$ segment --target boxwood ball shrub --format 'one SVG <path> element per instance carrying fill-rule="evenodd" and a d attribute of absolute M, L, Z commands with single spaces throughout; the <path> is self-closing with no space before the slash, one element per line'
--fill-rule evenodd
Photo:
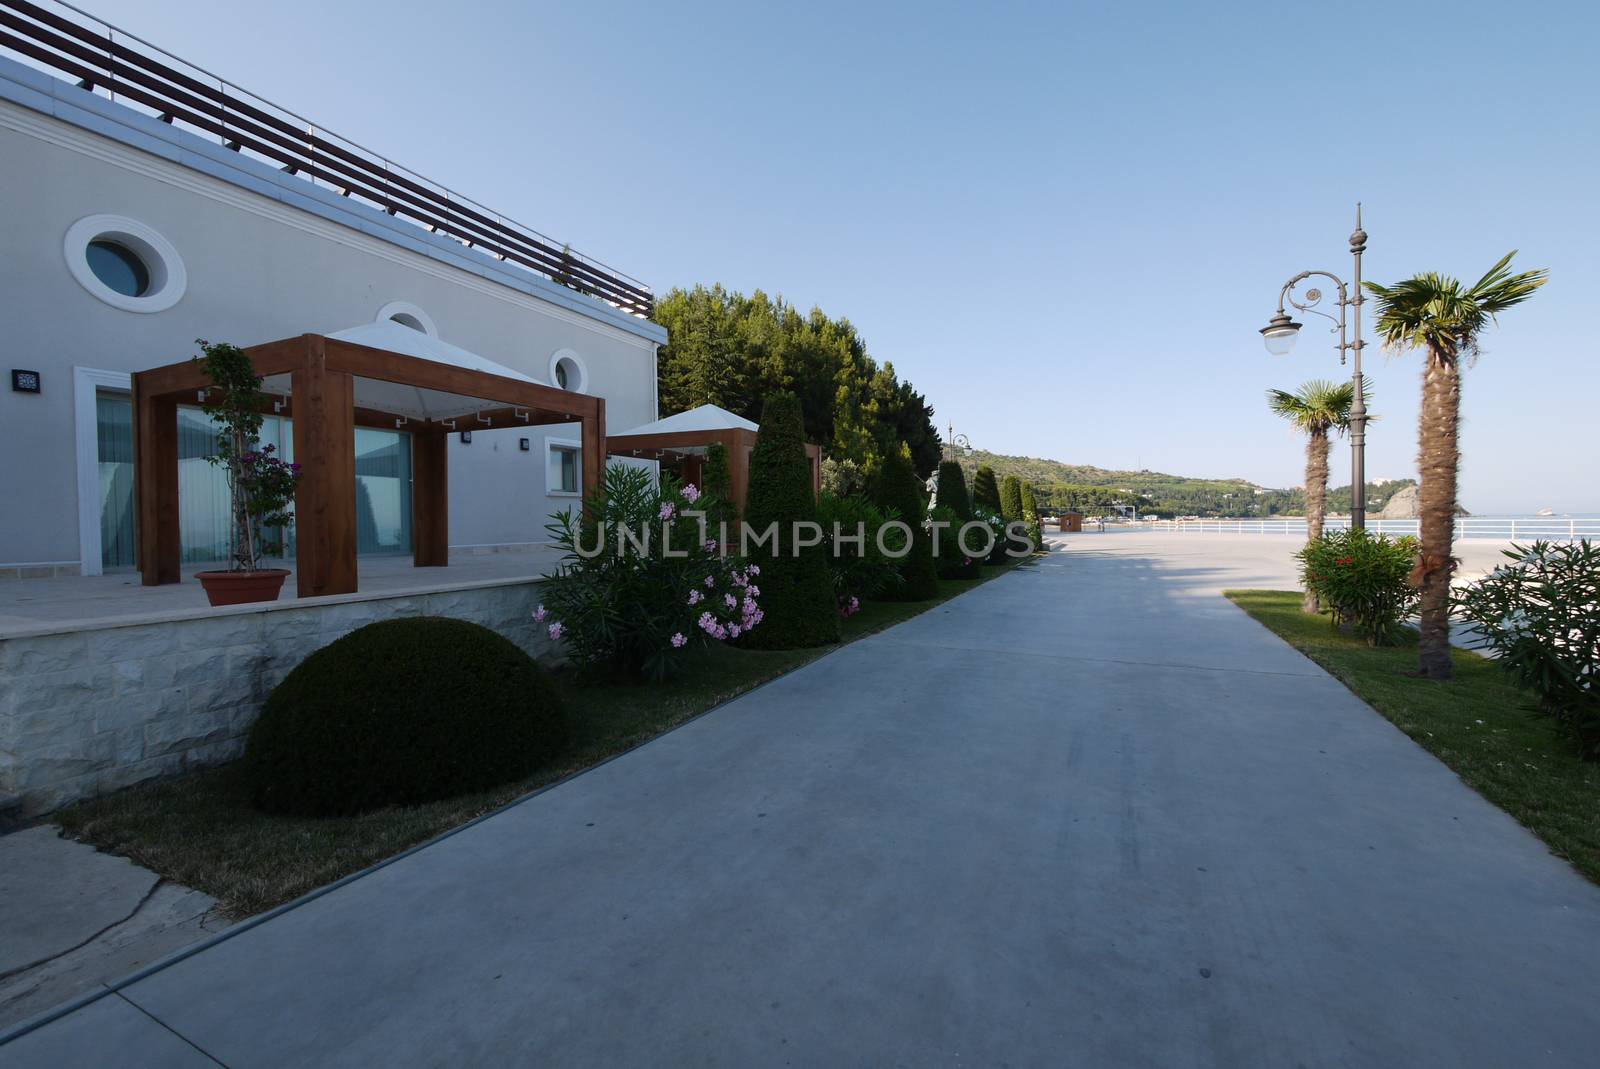
<path fill-rule="evenodd" d="M 883 600 L 916 601 L 930 600 L 938 595 L 937 575 L 928 532 L 921 523 L 927 512 L 927 502 L 921 481 L 916 475 L 908 447 L 903 444 L 887 446 L 875 482 L 875 500 L 886 515 L 895 514 L 912 529 L 913 537 L 910 550 L 899 562 L 900 584 L 879 592 L 878 597 Z"/>
<path fill-rule="evenodd" d="M 759 435 L 751 457 L 744 521 L 757 535 L 776 525 L 776 542 L 766 540 L 758 550 L 751 541 L 750 560 L 758 565 L 765 617 L 763 624 L 740 640 L 751 647 L 773 649 L 809 647 L 839 642 L 840 632 L 831 574 L 822 545 L 803 547 L 795 554 L 795 523 L 818 521 L 799 401 L 791 392 L 770 394 L 764 403 Z"/>
<path fill-rule="evenodd" d="M 410 805 L 481 790 L 522 777 L 559 755 L 566 741 L 566 728 L 559 697 L 535 661 L 505 637 L 472 622 L 425 616 L 369 624 L 318 650 L 298 665 L 270 695 L 251 731 L 240 767 L 255 805 L 270 812 L 312 816 L 344 815 L 392 805 Z"/>
<path fill-rule="evenodd" d="M 1393 644 L 1401 631 L 1402 621 L 1414 611 L 1421 595 L 1409 578 L 1417 559 L 1420 543 L 1413 537 L 1392 538 L 1359 529 L 1331 531 L 1310 542 L 1298 552 L 1305 588 L 1330 610 L 1335 625 L 1349 629 L 1374 646 Z"/>

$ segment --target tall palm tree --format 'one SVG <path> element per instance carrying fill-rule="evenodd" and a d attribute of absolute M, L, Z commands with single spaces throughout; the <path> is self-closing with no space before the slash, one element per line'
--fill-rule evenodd
<path fill-rule="evenodd" d="M 1389 286 L 1365 282 L 1378 301 L 1377 331 L 1392 350 L 1425 349 L 1419 443 L 1419 502 L 1421 554 L 1411 579 L 1420 589 L 1420 676 L 1445 680 L 1452 675 L 1448 619 L 1454 518 L 1457 512 L 1458 432 L 1460 409 L 1460 361 L 1478 355 L 1478 335 L 1504 310 L 1527 300 L 1549 277 L 1545 269 L 1513 274 L 1509 268 L 1515 249 L 1500 260 L 1475 284 L 1465 289 L 1457 279 L 1427 272 Z"/>
<path fill-rule="evenodd" d="M 1307 435 L 1305 489 L 1308 542 L 1322 537 L 1325 519 L 1330 431 L 1344 432 L 1349 427 L 1349 415 L 1354 395 L 1353 383 L 1336 384 L 1325 380 L 1312 380 L 1302 384 L 1296 393 L 1274 389 L 1266 391 L 1268 403 L 1273 412 Z M 1319 613 L 1320 606 L 1315 595 L 1307 590 L 1304 607 L 1307 613 Z"/>

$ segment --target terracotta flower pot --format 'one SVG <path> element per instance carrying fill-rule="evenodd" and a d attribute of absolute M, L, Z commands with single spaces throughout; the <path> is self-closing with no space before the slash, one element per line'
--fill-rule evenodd
<path fill-rule="evenodd" d="M 286 569 L 263 569 L 256 571 L 205 571 L 196 573 L 195 577 L 200 581 L 212 606 L 219 606 L 276 601 L 286 578 L 291 572 Z"/>

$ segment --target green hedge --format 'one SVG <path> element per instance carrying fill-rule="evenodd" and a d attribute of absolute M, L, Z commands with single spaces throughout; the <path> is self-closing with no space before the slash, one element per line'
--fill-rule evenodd
<path fill-rule="evenodd" d="M 956 461 L 944 461 L 939 465 L 937 482 L 936 519 L 947 521 L 951 525 L 940 532 L 936 548 L 938 576 L 945 579 L 970 579 L 978 577 L 982 558 L 968 558 L 959 545 L 958 538 L 961 526 L 973 518 L 972 502 L 969 496 L 963 471 Z"/>
<path fill-rule="evenodd" d="M 382 621 L 360 628 L 317 651 L 296 667 L 269 697 L 249 735 L 241 769 L 256 805 L 267 811 L 316 816 L 345 815 L 390 805 L 415 804 L 480 790 L 523 776 L 560 754 L 567 732 L 558 696 L 534 660 L 501 635 L 471 622 L 435 617 Z"/>
<path fill-rule="evenodd" d="M 800 404 L 792 393 L 776 393 L 766 398 L 756 445 L 751 457 L 745 521 L 757 536 L 775 522 L 778 529 L 776 545 L 769 541 L 750 555 L 760 569 L 758 582 L 765 619 L 741 641 L 755 648 L 778 649 L 818 646 L 840 641 L 839 618 L 833 593 L 831 573 L 822 546 L 805 547 L 797 556 L 792 553 L 793 525 L 798 521 L 816 522 L 817 511 L 806 450 Z"/>
<path fill-rule="evenodd" d="M 975 510 L 988 514 L 1003 515 L 997 478 L 992 466 L 984 465 L 977 468 L 972 485 L 972 499 Z"/>

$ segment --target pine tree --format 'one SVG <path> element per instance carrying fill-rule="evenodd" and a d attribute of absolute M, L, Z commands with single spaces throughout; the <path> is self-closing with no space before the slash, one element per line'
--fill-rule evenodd
<path fill-rule="evenodd" d="M 1041 549 L 1043 545 L 1042 530 L 1034 491 L 1031 483 L 1020 483 L 1020 502 L 1022 518 L 1028 527 L 1030 539 L 1035 550 Z"/>
<path fill-rule="evenodd" d="M 795 524 L 816 521 L 816 508 L 799 402 L 792 393 L 776 393 L 768 397 L 762 412 L 761 429 L 751 458 L 745 522 L 755 535 L 764 535 L 770 526 L 776 525 L 776 541 L 767 541 L 751 557 L 760 567 L 758 582 L 765 619 L 747 635 L 746 644 L 757 648 L 776 649 L 823 645 L 839 641 L 839 617 L 833 594 L 831 574 L 821 545 L 805 547 L 795 556 Z"/>
<path fill-rule="evenodd" d="M 956 579 L 969 579 L 978 577 L 980 561 L 968 557 L 959 544 L 959 533 L 961 525 L 973 519 L 972 503 L 969 497 L 964 474 L 958 462 L 945 460 L 939 466 L 935 507 L 940 510 L 948 509 L 954 516 L 954 525 L 940 532 L 936 550 L 938 573 L 941 578 Z"/>
<path fill-rule="evenodd" d="M 738 509 L 733 497 L 727 449 L 721 442 L 708 444 L 702 470 L 703 496 L 700 508 L 705 511 L 708 537 L 718 538 L 722 523 L 726 522 L 730 541 L 737 542 Z"/>

